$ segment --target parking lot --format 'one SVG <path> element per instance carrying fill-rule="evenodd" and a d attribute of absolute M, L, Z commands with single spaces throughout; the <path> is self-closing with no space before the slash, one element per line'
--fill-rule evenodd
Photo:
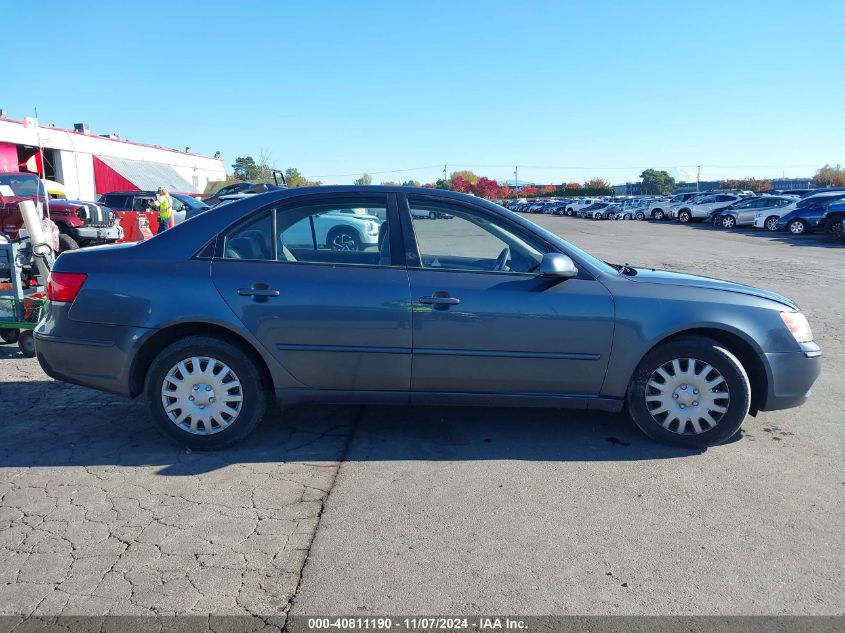
<path fill-rule="evenodd" d="M 607 261 L 674 269 L 761 286 L 791 296 L 804 310 L 825 353 L 824 370 L 806 406 L 748 419 L 740 438 L 705 452 L 666 448 L 643 438 L 624 415 L 545 410 L 376 407 L 351 408 L 307 407 L 271 412 L 261 429 L 235 448 L 211 454 L 185 452 L 158 435 L 148 423 L 143 405 L 49 380 L 34 359 L 23 359 L 12 345 L 0 349 L 0 614 L 252 614 L 284 618 L 286 614 L 733 614 L 840 614 L 845 607 L 842 589 L 845 465 L 845 242 L 670 223 L 593 221 L 553 216 L 530 216 L 533 220 Z"/>

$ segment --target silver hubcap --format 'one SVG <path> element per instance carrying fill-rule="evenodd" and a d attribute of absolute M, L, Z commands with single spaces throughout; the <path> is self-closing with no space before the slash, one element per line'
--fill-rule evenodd
<path fill-rule="evenodd" d="M 767 221 L 766 225 L 767 229 L 773 231 L 776 229 L 777 223 L 777 219 L 772 218 Z"/>
<path fill-rule="evenodd" d="M 647 384 L 645 395 L 646 406 L 652 416 L 663 428 L 681 435 L 696 435 L 707 431 L 717 426 L 728 409 L 730 402 L 730 393 L 724 377 L 712 365 L 697 359 L 686 358 L 673 360 L 666 363 L 653 372 Z"/>
<path fill-rule="evenodd" d="M 334 250 L 343 250 L 347 251 L 352 250 L 357 250 L 355 238 L 347 233 L 339 233 L 332 239 L 332 246 Z"/>
<path fill-rule="evenodd" d="M 734 221 L 732 217 L 729 216 L 724 218 L 723 222 L 723 226 L 727 228 L 732 228 L 734 224 Z"/>
<path fill-rule="evenodd" d="M 804 225 L 799 222 L 795 222 L 791 224 L 790 225 L 790 232 L 795 234 L 799 234 L 803 232 L 804 228 L 803 226 Z"/>
<path fill-rule="evenodd" d="M 242 408 L 243 400 L 243 390 L 237 375 L 224 362 L 208 357 L 192 357 L 175 364 L 166 375 L 163 381 L 161 391 L 162 405 L 170 420 L 181 429 L 194 435 L 209 435 L 220 432 L 230 426 L 237 418 Z"/>

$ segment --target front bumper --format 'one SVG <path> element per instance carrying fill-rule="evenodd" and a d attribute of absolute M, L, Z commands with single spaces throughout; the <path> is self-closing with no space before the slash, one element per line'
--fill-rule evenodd
<path fill-rule="evenodd" d="M 48 302 L 46 318 L 37 326 L 34 332 L 37 359 L 45 373 L 55 379 L 129 397 L 132 397 L 130 381 L 132 362 L 139 344 L 150 331 L 144 328 L 70 321 L 67 315 L 69 304 Z"/>
<path fill-rule="evenodd" d="M 803 351 L 779 353 L 769 353 L 763 354 L 764 365 L 766 369 L 768 386 L 765 402 L 760 406 L 760 410 L 767 411 L 785 409 L 799 406 L 805 402 L 809 396 L 811 388 L 821 371 L 821 348 L 815 343 L 806 343 L 801 345 Z"/>
<path fill-rule="evenodd" d="M 89 240 L 116 241 L 122 237 L 122 228 L 115 226 L 98 227 L 90 226 L 76 227 L 71 229 L 74 238 L 86 239 Z"/>

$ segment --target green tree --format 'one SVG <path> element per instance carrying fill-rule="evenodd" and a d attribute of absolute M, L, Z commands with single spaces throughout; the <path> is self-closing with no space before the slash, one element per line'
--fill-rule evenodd
<path fill-rule="evenodd" d="M 646 169 L 641 173 L 642 185 L 642 193 L 652 195 L 664 195 L 673 194 L 676 189 L 676 184 L 674 178 L 669 175 L 666 171 L 660 171 L 653 169 Z"/>
<path fill-rule="evenodd" d="M 237 180 L 246 181 L 256 180 L 259 172 L 258 166 L 252 156 L 248 156 L 244 157 L 238 157 L 232 166 L 234 176 Z"/>
<path fill-rule="evenodd" d="M 289 188 L 308 186 L 320 185 L 322 181 L 314 181 L 304 178 L 300 173 L 298 169 L 292 167 L 285 170 L 284 174 L 286 183 Z"/>
<path fill-rule="evenodd" d="M 835 167 L 827 164 L 818 170 L 813 179 L 813 185 L 818 187 L 841 186 L 845 186 L 845 168 L 838 164 Z"/>
<path fill-rule="evenodd" d="M 354 181 L 354 185 L 372 185 L 372 179 L 370 175 L 365 172 L 362 176 Z"/>
<path fill-rule="evenodd" d="M 414 180 L 408 180 L 404 182 L 403 181 L 402 186 L 413 187 L 420 187 L 421 185 L 420 181 Z"/>

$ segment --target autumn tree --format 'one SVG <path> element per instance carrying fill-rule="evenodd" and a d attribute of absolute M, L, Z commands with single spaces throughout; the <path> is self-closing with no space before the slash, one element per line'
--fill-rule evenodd
<path fill-rule="evenodd" d="M 484 177 L 480 177 L 474 187 L 473 193 L 481 197 L 488 199 L 496 198 L 499 192 L 499 186 L 497 181 Z"/>
<path fill-rule="evenodd" d="M 722 189 L 734 189 L 751 191 L 755 193 L 764 193 L 772 190 L 772 185 L 771 180 L 751 178 L 746 178 L 744 179 L 731 179 L 722 181 L 720 185 Z"/>
<path fill-rule="evenodd" d="M 595 178 L 588 181 L 583 184 L 583 188 L 587 189 L 602 190 L 612 190 L 611 184 L 603 179 L 599 178 Z"/>
<path fill-rule="evenodd" d="M 569 182 L 571 183 L 567 183 L 562 187 L 565 189 L 579 189 L 581 188 L 581 184 L 576 182 Z"/>
<path fill-rule="evenodd" d="M 507 198 L 515 195 L 516 191 L 508 186 L 503 186 L 499 188 L 497 193 L 498 197 L 503 198 Z"/>
<path fill-rule="evenodd" d="M 538 192 L 537 186 L 530 185 L 522 188 L 521 193 L 525 196 L 536 196 Z"/>
<path fill-rule="evenodd" d="M 472 171 L 468 170 L 462 170 L 450 173 L 450 178 L 453 182 L 457 177 L 462 178 L 466 181 L 473 185 L 477 184 L 480 177 Z"/>
<path fill-rule="evenodd" d="M 641 173 L 642 185 L 642 193 L 650 195 L 666 195 L 673 194 L 676 189 L 675 179 L 664 170 L 646 169 Z"/>
<path fill-rule="evenodd" d="M 363 173 L 361 177 L 357 178 L 354 182 L 355 185 L 372 185 L 372 178 L 368 173 Z"/>
<path fill-rule="evenodd" d="M 838 164 L 834 166 L 827 164 L 817 171 L 812 181 L 813 185 L 817 187 L 845 186 L 845 168 Z"/>
<path fill-rule="evenodd" d="M 459 175 L 454 175 L 451 179 L 451 188 L 453 191 L 465 193 L 470 193 L 473 187 L 473 183 Z"/>

